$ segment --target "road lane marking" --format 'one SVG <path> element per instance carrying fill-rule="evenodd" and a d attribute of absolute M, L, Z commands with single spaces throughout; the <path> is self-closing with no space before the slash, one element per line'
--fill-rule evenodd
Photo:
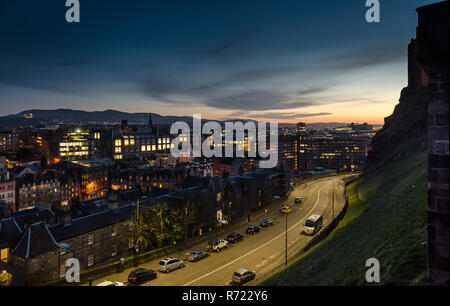
<path fill-rule="evenodd" d="M 265 243 L 257 248 L 226 264 L 218 268 L 183 285 L 184 286 L 188 286 L 193 283 L 214 273 L 236 262 L 249 255 L 266 246 L 276 240 L 285 235 L 285 231 L 274 238 Z M 290 231 L 299 225 L 302 221 L 308 217 L 310 213 L 314 210 L 319 202 L 320 198 L 320 193 L 323 188 L 329 184 L 328 182 L 327 184 L 326 184 L 319 188 L 316 202 L 314 206 L 308 213 L 308 214 L 299 221 L 294 225 L 288 229 L 288 233 Z"/>

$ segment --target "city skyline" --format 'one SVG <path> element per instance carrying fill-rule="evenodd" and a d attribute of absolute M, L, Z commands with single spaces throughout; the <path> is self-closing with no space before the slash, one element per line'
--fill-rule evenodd
<path fill-rule="evenodd" d="M 0 0 L 0 217 L 0 287 L 31 286 L 111 286 L 169 287 L 168 299 L 185 302 L 277 302 L 279 287 L 292 293 L 292 286 L 410 286 L 415 287 L 448 286 L 448 155 L 449 29 L 448 1 L 414 0 L 281 1 L 129 0 L 51 0 L 20 5 L 13 0 Z M 157 288 L 157 296 L 167 296 Z"/>
<path fill-rule="evenodd" d="M 237 118 L 294 123 L 298 121 L 310 122 L 366 122 L 380 125 L 398 102 L 400 89 L 407 85 L 407 42 L 415 35 L 416 7 L 437 1 L 409 1 L 381 2 L 381 23 L 366 23 L 364 1 L 347 1 L 343 3 L 324 1 L 317 3 L 286 1 L 281 4 L 263 0 L 257 7 L 247 2 L 212 2 L 130 3 L 124 4 L 108 1 L 92 3 L 81 2 L 81 21 L 78 25 L 65 22 L 64 15 L 67 8 L 58 1 L 30 4 L 25 8 L 11 2 L 1 2 L 0 15 L 3 25 L 0 31 L 8 48 L 0 49 L 0 96 L 2 116 L 34 108 L 45 109 L 70 108 L 89 111 L 111 109 L 130 112 L 154 112 L 163 115 L 190 116 L 194 113 L 200 113 L 212 120 L 218 119 Z"/>

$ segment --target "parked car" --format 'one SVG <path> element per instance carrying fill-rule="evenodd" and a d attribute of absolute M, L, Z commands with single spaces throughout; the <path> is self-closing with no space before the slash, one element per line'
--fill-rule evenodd
<path fill-rule="evenodd" d="M 243 268 L 239 268 L 232 276 L 232 281 L 235 283 L 239 284 L 243 284 L 254 279 L 256 276 L 256 272 L 254 271 Z"/>
<path fill-rule="evenodd" d="M 203 251 L 197 250 L 195 251 L 194 251 L 189 254 L 188 255 L 187 259 L 189 262 L 193 262 L 198 261 L 208 256 L 208 253 Z"/>
<path fill-rule="evenodd" d="M 246 233 L 250 234 L 254 234 L 260 232 L 261 228 L 257 226 L 251 225 L 247 228 Z"/>
<path fill-rule="evenodd" d="M 220 250 L 224 248 L 228 248 L 228 246 L 229 242 L 227 240 L 219 238 L 215 239 L 214 239 L 208 242 L 208 251 L 213 251 L 220 252 Z"/>
<path fill-rule="evenodd" d="M 97 286 L 125 286 L 124 283 L 120 282 L 105 281 L 103 282 L 96 285 Z"/>
<path fill-rule="evenodd" d="M 130 273 L 128 277 L 128 282 L 134 284 L 136 284 L 144 282 L 149 280 L 154 279 L 157 277 L 157 272 L 153 270 L 149 270 L 141 268 L 135 270 L 131 272 Z"/>
<path fill-rule="evenodd" d="M 274 225 L 274 223 L 272 219 L 263 219 L 260 224 L 260 227 L 268 227 Z"/>
<path fill-rule="evenodd" d="M 168 273 L 171 271 L 184 267 L 184 261 L 176 258 L 166 258 L 162 260 L 159 263 L 158 269 L 159 271 Z"/>
<path fill-rule="evenodd" d="M 295 203 L 301 203 L 302 202 L 302 198 L 300 197 L 296 197 L 295 199 Z"/>
<path fill-rule="evenodd" d="M 281 205 L 281 211 L 282 213 L 287 214 L 291 212 L 291 208 L 290 205 L 286 204 L 282 204 L 284 205 Z"/>
<path fill-rule="evenodd" d="M 244 237 L 243 235 L 236 232 L 234 232 L 230 233 L 227 237 L 226 240 L 231 243 L 235 243 L 239 241 L 244 239 Z"/>

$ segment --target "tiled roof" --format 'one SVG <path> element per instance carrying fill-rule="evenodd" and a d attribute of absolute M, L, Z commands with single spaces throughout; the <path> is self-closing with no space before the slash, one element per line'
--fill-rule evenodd
<path fill-rule="evenodd" d="M 3 248 L 8 247 L 17 242 L 20 238 L 22 234 L 22 231 L 18 225 L 13 218 L 9 217 L 11 218 L 1 219 L 0 222 L 0 249 Z"/>
<path fill-rule="evenodd" d="M 25 231 L 28 226 L 32 224 L 40 221 L 44 221 L 47 223 L 51 223 L 56 221 L 56 216 L 53 212 L 48 209 L 42 208 L 46 206 L 36 205 L 34 209 L 29 209 L 13 213 L 12 217 L 15 221 L 17 225 L 21 228 L 22 231 Z"/>
<path fill-rule="evenodd" d="M 15 255 L 26 259 L 30 259 L 35 257 L 60 248 L 60 247 L 53 237 L 46 225 L 42 222 L 38 222 L 29 226 L 17 245 L 11 252 L 11 253 Z"/>
<path fill-rule="evenodd" d="M 70 225 L 58 224 L 49 227 L 50 232 L 52 233 L 56 241 L 60 241 L 68 239 L 72 237 L 80 235 L 97 230 L 104 227 L 128 220 L 133 213 L 135 208 L 135 204 L 130 204 L 114 209 L 109 209 L 93 214 L 74 219 L 72 221 Z"/>
<path fill-rule="evenodd" d="M 80 235 L 100 229 L 104 227 L 128 220 L 134 212 L 135 204 L 129 204 L 113 209 L 103 208 L 103 210 L 83 217 L 75 218 L 68 224 L 59 223 L 52 225 L 47 225 L 44 215 L 52 212 L 43 210 L 37 211 L 34 209 L 16 216 L 0 220 L 0 247 L 14 247 L 12 254 L 25 258 L 32 258 L 53 250 L 59 247 L 57 241 L 62 241 Z M 22 230 L 23 226 L 26 230 Z"/>

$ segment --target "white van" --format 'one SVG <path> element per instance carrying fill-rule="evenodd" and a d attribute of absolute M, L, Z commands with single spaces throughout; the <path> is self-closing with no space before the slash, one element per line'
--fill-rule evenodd
<path fill-rule="evenodd" d="M 317 214 L 314 214 L 312 215 L 306 219 L 303 231 L 303 233 L 309 235 L 313 235 L 315 234 L 322 228 L 323 224 L 323 218 L 321 215 Z"/>

